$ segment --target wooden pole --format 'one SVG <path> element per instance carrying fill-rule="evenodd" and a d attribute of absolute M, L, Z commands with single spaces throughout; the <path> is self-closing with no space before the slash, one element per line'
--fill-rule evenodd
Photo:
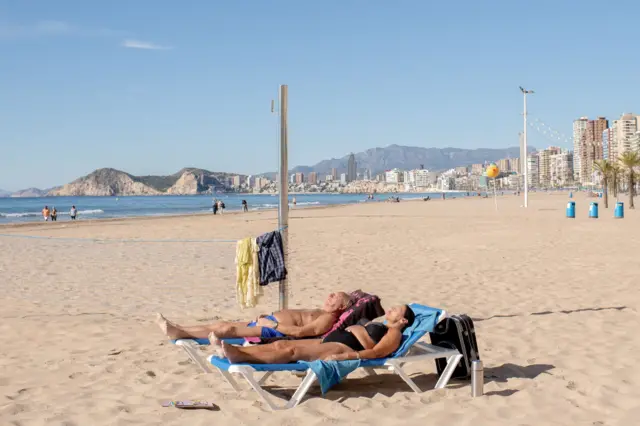
<path fill-rule="evenodd" d="M 279 227 L 282 237 L 285 265 L 287 265 L 288 257 L 288 215 L 289 211 L 288 206 L 288 136 L 287 119 L 288 97 L 288 85 L 281 85 L 280 88 L 279 104 L 280 108 L 280 153 L 279 176 L 279 200 L 278 219 Z M 288 309 L 288 280 L 285 279 L 279 282 L 279 310 Z"/>

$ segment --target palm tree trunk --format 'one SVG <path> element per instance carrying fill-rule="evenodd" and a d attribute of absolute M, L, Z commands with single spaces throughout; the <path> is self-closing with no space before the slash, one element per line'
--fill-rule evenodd
<path fill-rule="evenodd" d="M 604 207 L 607 208 L 608 208 L 608 180 L 606 177 L 603 181 L 603 197 Z"/>
<path fill-rule="evenodd" d="M 628 181 L 629 189 L 629 207 L 630 209 L 634 209 L 634 201 L 633 197 L 634 193 L 633 187 L 634 189 L 634 180 L 633 171 L 630 171 L 629 176 L 629 183 Z"/>

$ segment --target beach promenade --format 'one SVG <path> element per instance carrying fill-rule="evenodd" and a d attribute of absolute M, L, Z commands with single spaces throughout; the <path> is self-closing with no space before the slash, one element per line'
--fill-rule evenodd
<path fill-rule="evenodd" d="M 637 330 L 640 295 L 638 272 L 640 211 L 627 211 L 624 220 L 613 219 L 613 200 L 608 211 L 600 201 L 600 219 L 587 219 L 588 199 L 578 193 L 576 219 L 565 219 L 567 194 L 533 194 L 528 209 L 521 208 L 522 198 L 508 195 L 498 198 L 498 213 L 491 198 L 379 203 L 290 211 L 290 308 L 319 306 L 328 291 L 361 289 L 381 296 L 384 307 L 412 301 L 444 308 L 450 313 L 467 313 L 474 319 L 485 370 L 485 396 L 471 399 L 469 383 L 452 380 L 446 390 L 430 391 L 437 379 L 433 362 L 415 363 L 406 368 L 424 392 L 417 395 L 391 373 L 369 378 L 358 371 L 322 398 L 318 387 L 294 410 L 272 413 L 251 390 L 238 394 L 216 373 L 205 375 L 179 350 L 165 339 L 154 322 L 154 312 L 161 312 L 174 321 L 198 323 L 220 319 L 248 319 L 277 309 L 277 285 L 268 286 L 260 307 L 243 311 L 237 306 L 235 292 L 235 244 L 226 242 L 94 242 L 84 238 L 120 240 L 173 240 L 236 239 L 277 229 L 276 212 L 102 221 L 67 222 L 0 227 L 0 233 L 58 237 L 52 240 L 0 237 L 0 425 L 256 425 L 382 424 L 387 425 L 630 425 L 640 416 L 640 335 Z M 218 404 L 220 411 L 190 411 L 161 407 L 160 400 L 204 399 Z M 266 382 L 273 386 L 297 386 L 300 378 L 280 372 Z"/>

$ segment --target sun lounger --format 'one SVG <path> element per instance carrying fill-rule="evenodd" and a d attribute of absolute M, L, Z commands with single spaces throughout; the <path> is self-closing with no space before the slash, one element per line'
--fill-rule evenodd
<path fill-rule="evenodd" d="M 234 378 L 243 377 L 272 410 L 283 410 L 297 406 L 317 379 L 316 374 L 303 362 L 284 364 L 231 364 L 228 360 L 210 355 L 205 363 L 198 354 L 197 343 L 208 343 L 208 341 L 179 340 L 175 342 L 186 350 L 192 360 L 205 372 L 211 372 L 211 366 L 218 370 L 222 375 L 235 390 L 239 391 L 242 389 Z M 403 369 L 404 365 L 411 362 L 434 360 L 440 358 L 447 358 L 447 365 L 435 386 L 436 389 L 445 388 L 455 368 L 462 357 L 458 350 L 445 348 L 418 341 L 430 330 L 426 329 L 415 330 L 411 326 L 404 334 L 403 342 L 399 350 L 393 356 L 381 359 L 363 360 L 360 366 L 367 375 L 376 375 L 375 369 L 386 369 L 396 374 L 416 393 L 421 393 L 420 389 Z M 306 373 L 305 377 L 289 401 L 283 405 L 275 403 L 272 399 L 273 395 L 262 387 L 266 380 L 275 372 L 282 371 Z M 412 303 L 411 307 L 416 311 L 416 320 L 420 319 L 420 310 L 433 310 L 435 309 Z M 446 311 L 440 311 L 438 318 L 432 325 L 440 321 L 446 317 Z M 259 372 L 264 373 L 259 379 L 254 378 L 254 374 Z M 235 343 L 243 343 L 241 339 Z"/>

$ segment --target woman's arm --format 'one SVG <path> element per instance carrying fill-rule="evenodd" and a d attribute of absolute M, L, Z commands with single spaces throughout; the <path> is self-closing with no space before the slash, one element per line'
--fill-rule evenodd
<path fill-rule="evenodd" d="M 362 360 L 369 359 L 383 358 L 395 352 L 400 346 L 402 338 L 402 334 L 399 330 L 393 329 L 389 329 L 385 336 L 381 340 L 381 341 L 372 348 L 357 352 L 353 351 L 346 353 L 331 356 L 327 360 L 335 360 L 339 361 L 343 360 L 364 359 Z"/>

